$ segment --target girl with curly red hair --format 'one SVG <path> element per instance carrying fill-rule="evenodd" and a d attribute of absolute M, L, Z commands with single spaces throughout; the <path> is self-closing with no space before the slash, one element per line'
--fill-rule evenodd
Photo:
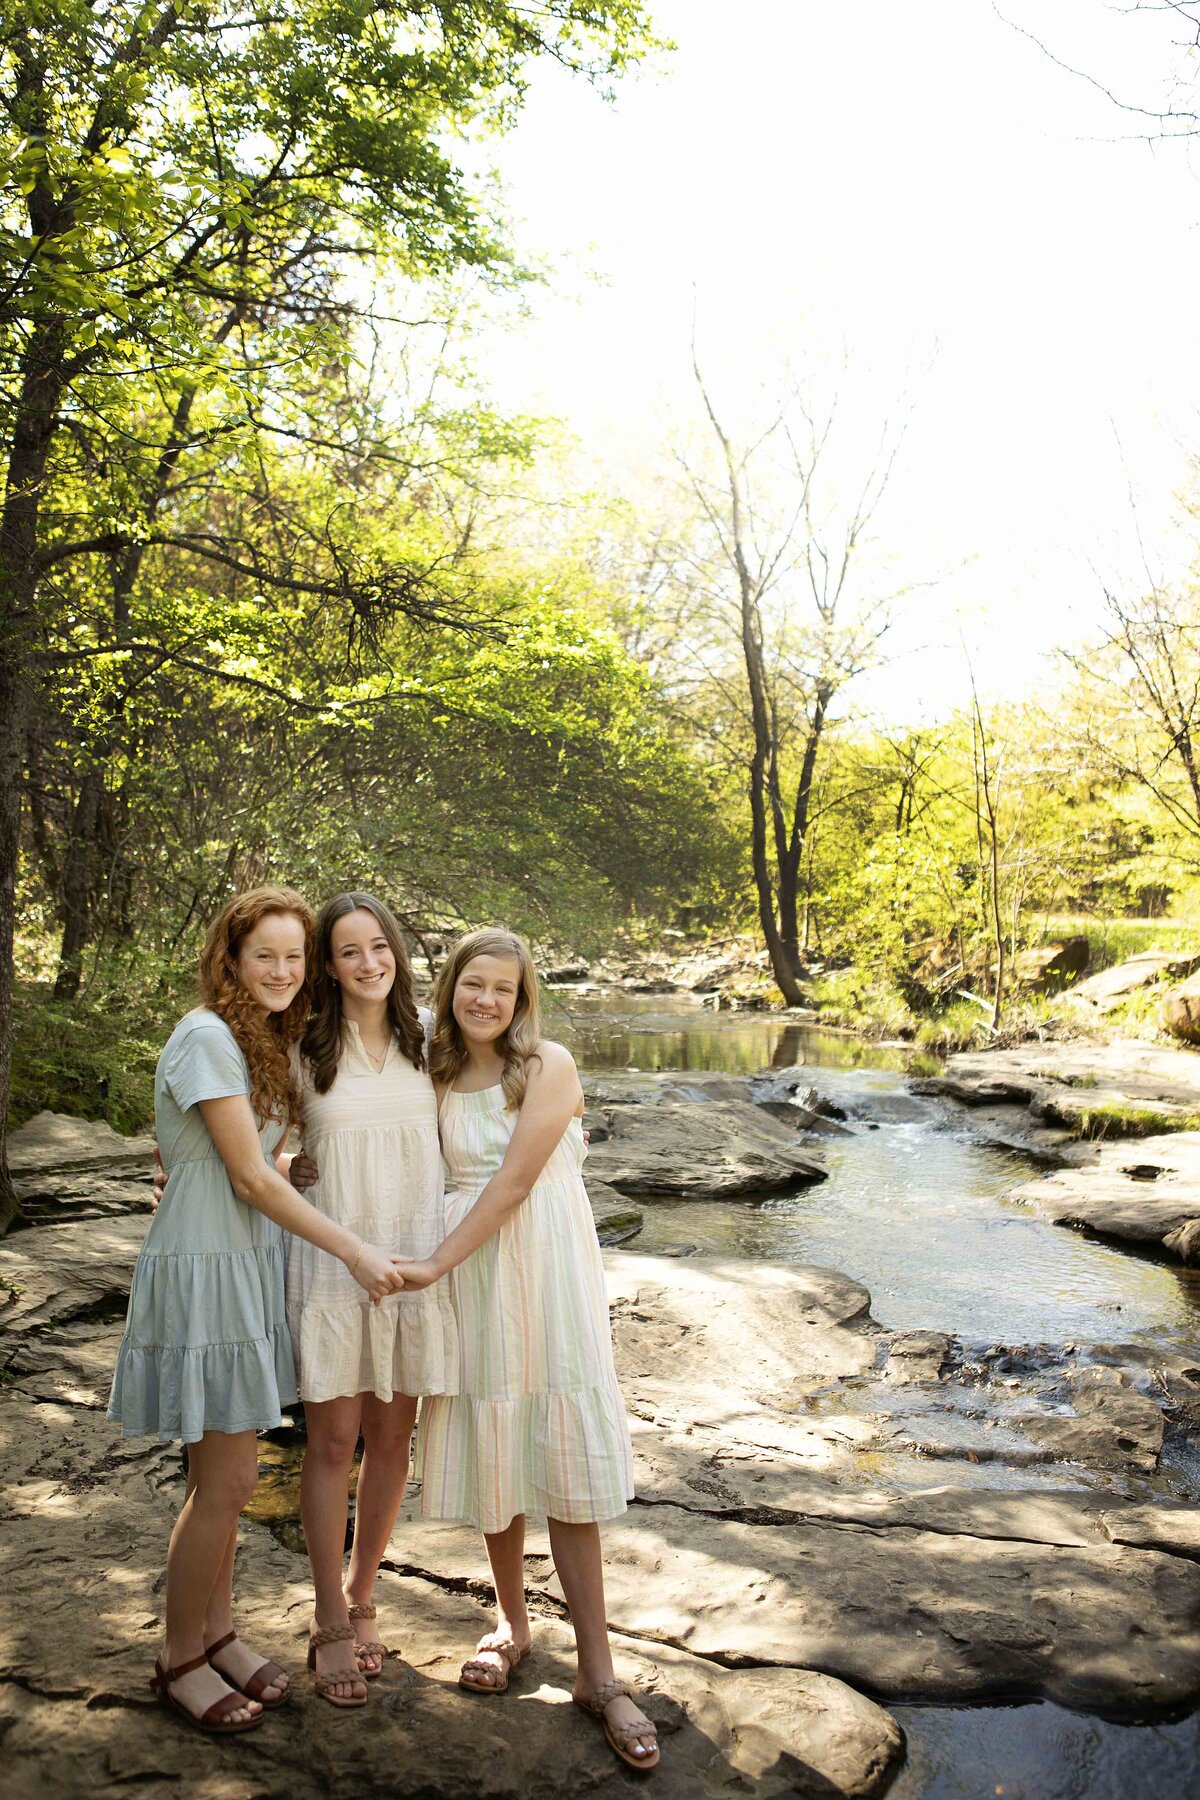
<path fill-rule="evenodd" d="M 125 1328 L 108 1412 L 126 1435 L 152 1434 L 188 1445 L 188 1489 L 168 1547 L 165 1640 L 151 1686 L 184 1718 L 210 1732 L 229 1733 L 253 1728 L 289 1693 L 285 1671 L 243 1645 L 232 1627 L 232 1584 L 238 1516 L 256 1487 L 256 1432 L 278 1426 L 298 1391 L 285 1313 L 284 1232 L 291 1232 L 339 1259 L 374 1302 L 403 1286 L 390 1257 L 304 1201 L 272 1161 L 299 1109 L 291 1054 L 309 1015 L 313 914 L 292 889 L 268 887 L 236 897 L 212 923 L 200 966 L 201 1005 L 176 1026 L 158 1062 L 155 1083 L 156 1130 L 167 1183 L 135 1267 Z"/>

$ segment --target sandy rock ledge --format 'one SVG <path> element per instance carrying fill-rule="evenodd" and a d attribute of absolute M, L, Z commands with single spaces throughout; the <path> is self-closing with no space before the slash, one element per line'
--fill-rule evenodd
<path fill-rule="evenodd" d="M 638 1500 L 606 1530 L 608 1598 L 620 1672 L 635 1682 L 662 1734 L 665 1759 L 652 1788 L 663 1799 L 883 1795 L 904 1751 L 888 1703 L 1044 1699 L 1133 1720 L 1200 1701 L 1200 1510 L 1163 1503 L 1153 1484 L 1163 1433 L 1159 1388 L 1116 1352 L 1084 1363 L 1044 1346 L 968 1368 L 960 1345 L 943 1332 L 882 1333 L 864 1287 L 831 1270 L 605 1253 L 618 1364 L 634 1430 Z M 116 1795 L 357 1800 L 363 1793 L 498 1800 L 626 1791 L 636 1781 L 612 1759 L 595 1724 L 569 1705 L 573 1655 L 544 1528 L 532 1529 L 525 1559 L 537 1648 L 502 1701 L 459 1691 L 456 1670 L 487 1625 L 488 1577 L 482 1542 L 473 1531 L 420 1521 L 418 1495 L 408 1497 L 381 1582 L 380 1625 L 393 1652 L 363 1714 L 334 1712 L 311 1694 L 301 1667 L 310 1589 L 295 1525 L 295 1452 L 264 1442 L 263 1463 L 275 1462 L 244 1532 L 236 1582 L 244 1634 L 293 1669 L 296 1697 L 249 1739 L 209 1742 L 160 1712 L 146 1686 L 161 1626 L 162 1550 L 183 1483 L 178 1448 L 118 1439 L 103 1416 L 130 1266 L 146 1222 L 134 1212 L 78 1212 L 65 1189 L 57 1218 L 47 1198 L 36 1221 L 0 1243 L 0 1740 L 0 1796 Z M 1165 1371 L 1161 1393 L 1200 1410 L 1200 1375 L 1184 1365 Z M 130 1206 L 144 1204 L 144 1188 L 126 1181 Z"/>

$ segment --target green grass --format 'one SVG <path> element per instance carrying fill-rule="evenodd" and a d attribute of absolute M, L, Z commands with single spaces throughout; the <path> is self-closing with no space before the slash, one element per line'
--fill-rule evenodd
<path fill-rule="evenodd" d="M 821 1022 L 880 1038 L 913 1038 L 918 1026 L 917 1019 L 898 990 L 886 981 L 866 976 L 861 969 L 851 968 L 829 972 L 808 983 L 808 990 L 821 1015 Z"/>
<path fill-rule="evenodd" d="M 1124 1138 L 1139 1138 L 1180 1131 L 1200 1130 L 1200 1113 L 1190 1112 L 1168 1114 L 1132 1103 L 1101 1103 L 1093 1107 L 1085 1107 L 1079 1112 L 1076 1135 L 1085 1139 L 1101 1140 L 1107 1137 Z"/>
<path fill-rule="evenodd" d="M 1179 920 L 1132 918 L 1101 918 L 1078 915 L 1050 915 L 1037 941 L 1044 944 L 1072 936 L 1086 937 L 1089 948 L 1089 973 L 1118 964 L 1136 955 L 1154 951 L 1185 953 L 1196 948 L 1198 935 L 1195 927 Z"/>

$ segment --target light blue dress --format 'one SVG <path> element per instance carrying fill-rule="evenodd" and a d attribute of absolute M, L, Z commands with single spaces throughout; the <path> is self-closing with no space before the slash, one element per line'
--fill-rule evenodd
<path fill-rule="evenodd" d="M 160 1156 L 169 1179 L 134 1268 L 125 1333 L 119 1351 L 108 1412 L 126 1436 L 153 1434 L 161 1441 L 197 1442 L 204 1433 L 270 1429 L 281 1424 L 281 1408 L 297 1400 L 292 1348 L 285 1318 L 284 1231 L 258 1210 L 238 1200 L 199 1109 L 198 1101 L 251 1092 L 248 1064 L 229 1026 L 216 1014 L 203 1008 L 183 1018 L 166 1044 L 155 1071 L 155 1119 Z M 265 1160 L 271 1161 L 285 1127 L 273 1119 L 259 1132 Z"/>

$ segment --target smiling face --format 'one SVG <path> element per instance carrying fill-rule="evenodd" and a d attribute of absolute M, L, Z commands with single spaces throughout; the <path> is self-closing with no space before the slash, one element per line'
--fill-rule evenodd
<path fill-rule="evenodd" d="M 396 959 L 378 919 L 370 910 L 359 908 L 337 919 L 332 927 L 327 971 L 340 985 L 344 1000 L 381 1004 L 392 990 L 396 976 Z"/>
<path fill-rule="evenodd" d="M 266 914 L 249 931 L 239 947 L 235 961 L 238 978 L 256 1003 L 270 1013 L 279 1013 L 286 1010 L 303 984 L 305 973 L 305 930 L 303 922 L 293 914 Z"/>
<path fill-rule="evenodd" d="M 521 967 L 515 958 L 491 955 L 478 955 L 465 964 L 456 981 L 452 999 L 452 1013 L 465 1044 L 470 1048 L 482 1049 L 495 1044 L 512 1023 L 521 992 Z"/>

